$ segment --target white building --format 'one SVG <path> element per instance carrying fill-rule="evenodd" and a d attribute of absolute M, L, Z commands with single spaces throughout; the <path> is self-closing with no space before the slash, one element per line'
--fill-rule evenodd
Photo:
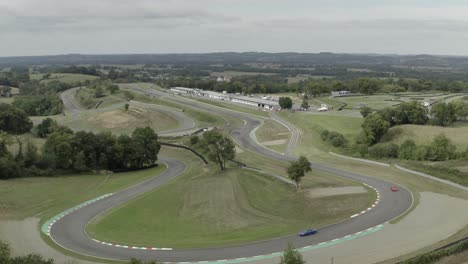
<path fill-rule="evenodd" d="M 234 96 L 236 97 L 232 97 L 231 101 L 234 102 L 248 105 L 269 110 L 278 110 L 280 109 L 278 101 L 274 101 L 257 98 L 245 96 Z"/>
<path fill-rule="evenodd" d="M 204 92 L 204 96 L 208 96 L 209 98 L 221 100 L 225 100 L 229 101 L 231 99 L 227 93 L 221 93 L 210 91 L 202 91 Z"/>
<path fill-rule="evenodd" d="M 204 92 L 205 93 L 203 90 L 195 88 L 177 87 L 174 87 L 170 88 L 170 90 L 175 93 L 181 95 L 189 95 L 204 96 Z"/>

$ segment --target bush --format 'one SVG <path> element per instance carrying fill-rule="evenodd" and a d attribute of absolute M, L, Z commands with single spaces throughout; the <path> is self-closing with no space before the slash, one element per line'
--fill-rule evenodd
<path fill-rule="evenodd" d="M 411 140 L 407 139 L 409 140 L 405 140 L 401 146 L 400 145 L 399 156 L 400 159 L 409 160 L 413 160 L 415 156 L 416 144 L 414 141 L 415 140 Z"/>
<path fill-rule="evenodd" d="M 323 142 L 324 141 L 328 141 L 328 137 L 330 132 L 327 130 L 325 130 L 321 132 L 320 136 Z"/>
<path fill-rule="evenodd" d="M 199 137 L 196 135 L 194 135 L 190 137 L 190 143 L 192 146 L 195 145 L 199 142 Z"/>
<path fill-rule="evenodd" d="M 341 147 L 345 146 L 347 142 L 343 135 L 340 134 L 330 138 L 329 142 L 330 142 L 332 146 L 337 147 Z"/>
<path fill-rule="evenodd" d="M 331 132 L 327 130 L 325 130 L 321 132 L 320 136 L 323 141 L 328 142 L 334 147 L 344 147 L 347 143 L 347 141 L 345 137 L 341 134 L 337 132 L 333 131 Z"/>
<path fill-rule="evenodd" d="M 369 154 L 371 157 L 378 158 L 397 158 L 399 154 L 399 146 L 393 143 L 389 143 L 391 144 L 378 144 L 373 146 L 369 148 Z"/>

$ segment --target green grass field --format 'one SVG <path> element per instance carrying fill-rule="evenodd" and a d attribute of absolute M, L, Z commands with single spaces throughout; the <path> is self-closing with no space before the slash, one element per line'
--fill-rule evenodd
<path fill-rule="evenodd" d="M 289 130 L 281 124 L 271 119 L 267 119 L 256 131 L 256 135 L 257 139 L 260 143 L 266 147 L 279 152 L 284 152 L 287 145 L 288 145 L 289 141 L 291 135 Z"/>
<path fill-rule="evenodd" d="M 180 125 L 177 120 L 171 116 L 157 110 L 131 106 L 128 111 L 125 111 L 123 106 L 103 111 L 99 110 L 89 111 L 81 113 L 79 120 L 72 120 L 70 119 L 61 123 L 76 130 L 85 130 L 95 132 L 111 132 L 115 134 L 131 134 L 136 128 L 149 126 L 157 132 L 176 128 Z"/>
<path fill-rule="evenodd" d="M 42 222 L 63 211 L 93 198 L 125 188 L 158 175 L 167 168 L 163 165 L 152 169 L 134 172 L 110 174 L 99 174 L 93 175 L 89 174 L 46 177 L 25 178 L 8 180 L 0 180 L 0 219 L 22 219 L 28 217 L 40 217 Z"/>
<path fill-rule="evenodd" d="M 104 94 L 105 96 L 98 98 L 94 98 L 94 89 L 85 88 L 81 88 L 73 95 L 75 100 L 84 108 L 89 109 L 93 109 L 101 101 L 103 102 L 99 106 L 99 108 L 103 108 L 109 106 L 119 103 L 122 103 L 126 101 L 124 98 L 124 91 L 118 91 L 112 95 L 107 91 L 105 89 Z"/>
<path fill-rule="evenodd" d="M 390 128 L 389 132 L 387 134 L 382 140 L 392 142 L 401 145 L 405 140 L 410 139 L 414 140 L 418 144 L 429 144 L 433 139 L 433 138 L 439 134 L 445 134 L 457 147 L 458 151 L 465 151 L 468 147 L 468 122 L 464 121 L 465 122 L 460 121 L 449 127 L 431 126 L 427 125 L 423 126 L 419 125 L 403 125 Z"/>
<path fill-rule="evenodd" d="M 32 74 L 31 73 L 30 78 L 34 80 L 41 80 L 43 81 L 40 81 L 45 83 L 49 82 L 54 81 L 54 80 L 66 83 L 74 84 L 79 82 L 90 81 L 94 80 L 99 78 L 99 77 L 91 75 L 78 74 L 62 73 L 54 73 L 47 79 L 43 80 L 42 79 L 44 74 Z"/>
<path fill-rule="evenodd" d="M 398 101 L 392 101 L 390 100 L 396 97 L 389 95 L 374 95 L 372 96 L 363 96 L 343 97 L 335 98 L 335 100 L 346 103 L 347 104 L 346 108 L 356 109 L 360 109 L 364 105 L 376 110 L 382 109 L 386 107 L 390 107 L 402 103 Z"/>
<path fill-rule="evenodd" d="M 193 119 L 198 126 L 201 127 L 219 126 L 226 125 L 226 118 L 219 115 L 214 115 L 205 111 L 198 110 L 194 108 L 188 107 L 178 103 L 172 101 L 166 100 L 161 99 L 157 97 L 149 97 L 145 95 L 138 93 L 132 92 L 128 92 L 134 96 L 133 100 L 145 103 L 150 103 L 165 106 L 184 111 L 185 114 Z M 151 84 L 140 84 L 142 87 L 154 89 L 155 86 Z M 123 93 L 118 93 L 115 95 L 123 98 Z M 125 88 L 125 85 L 121 85 L 122 88 Z M 230 121 L 235 121 L 233 120 L 227 120 Z"/>
<path fill-rule="evenodd" d="M 149 193 L 107 212 L 88 225 L 87 231 L 90 236 L 103 240 L 124 244 L 167 247 L 188 248 L 216 246 L 242 243 L 275 237 L 293 233 L 308 227 L 317 227 L 345 219 L 355 212 L 367 207 L 374 199 L 373 195 L 360 194 L 336 196 L 310 199 L 304 191 L 296 192 L 293 187 L 254 172 L 238 169 L 232 169 L 222 172 L 211 166 L 203 166 L 200 161 L 192 156 L 173 150 L 174 155 L 185 160 L 189 167 L 183 176 Z"/>
<path fill-rule="evenodd" d="M 281 112 L 281 116 L 297 126 L 301 131 L 301 135 L 296 148 L 296 153 L 301 154 L 317 155 L 329 150 L 331 147 L 321 140 L 320 133 L 324 130 L 335 131 L 343 134 L 350 142 L 354 142 L 361 130 L 361 126 L 363 119 L 354 117 L 339 116 L 333 115 L 314 115 L 298 112 L 294 113 L 286 112 Z"/>

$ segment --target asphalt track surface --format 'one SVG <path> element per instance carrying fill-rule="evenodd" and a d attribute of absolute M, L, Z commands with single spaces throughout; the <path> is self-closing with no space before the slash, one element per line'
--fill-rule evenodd
<path fill-rule="evenodd" d="M 317 163 L 312 163 L 313 169 L 365 183 L 377 189 L 380 194 L 380 201 L 375 208 L 359 216 L 345 220 L 335 224 L 319 228 L 318 234 L 307 237 L 300 237 L 295 234 L 274 239 L 241 245 L 202 249 L 147 250 L 115 247 L 101 244 L 90 238 L 85 232 L 86 224 L 100 214 L 139 195 L 164 184 L 181 174 L 185 168 L 185 164 L 174 159 L 161 157 L 160 160 L 168 165 L 168 170 L 158 177 L 130 188 L 121 191 L 71 213 L 57 221 L 52 227 L 50 231 L 51 238 L 64 248 L 86 255 L 110 259 L 128 260 L 134 258 L 167 262 L 184 262 L 209 261 L 257 256 L 280 252 L 286 248 L 289 242 L 296 247 L 302 247 L 316 244 L 353 234 L 387 222 L 401 215 L 411 207 L 413 200 L 411 193 L 405 188 L 401 186 L 399 191 L 395 193 L 390 190 L 392 183 L 378 179 L 353 173 Z M 231 116 L 245 120 L 245 125 L 239 128 L 230 128 L 231 134 L 236 141 L 243 147 L 274 159 L 284 161 L 290 161 L 296 158 L 271 151 L 255 143 L 250 135 L 255 128 L 261 124 L 260 120 L 249 115 L 175 96 L 165 94 L 159 91 L 144 89 L 144 92 L 178 102 L 190 107 Z M 162 248 L 167 245 L 149 245 L 147 246 Z M 138 91 L 138 85 L 132 88 Z"/>

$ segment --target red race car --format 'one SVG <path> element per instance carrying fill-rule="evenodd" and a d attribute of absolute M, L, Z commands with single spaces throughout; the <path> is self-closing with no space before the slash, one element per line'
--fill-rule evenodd
<path fill-rule="evenodd" d="M 400 189 L 396 186 L 393 186 L 390 188 L 392 192 L 396 192 Z"/>

